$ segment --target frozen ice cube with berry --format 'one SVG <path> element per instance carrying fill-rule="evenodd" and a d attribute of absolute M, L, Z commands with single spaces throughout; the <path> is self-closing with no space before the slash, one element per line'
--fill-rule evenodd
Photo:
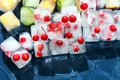
<path fill-rule="evenodd" d="M 20 69 L 24 67 L 28 64 L 30 63 L 31 59 L 32 58 L 30 53 L 26 50 L 22 48 L 18 49 L 20 50 L 15 51 L 11 57 L 12 62 Z"/>
<path fill-rule="evenodd" d="M 31 37 L 29 33 L 28 32 L 25 32 L 21 33 L 19 37 L 19 41 L 23 48 L 27 50 L 31 50 L 33 47 L 33 42 Z"/>
<path fill-rule="evenodd" d="M 18 50 L 21 46 L 17 40 L 11 36 L 9 37 L 3 41 L 0 45 L 0 46 L 2 50 L 5 54 L 6 55 L 9 57 L 11 57 L 11 55 L 12 55 L 14 51 Z"/>

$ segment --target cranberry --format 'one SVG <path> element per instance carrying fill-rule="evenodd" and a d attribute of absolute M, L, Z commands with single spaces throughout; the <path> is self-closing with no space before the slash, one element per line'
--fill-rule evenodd
<path fill-rule="evenodd" d="M 42 40 L 47 40 L 48 39 L 48 35 L 46 34 L 42 34 L 41 37 Z"/>
<path fill-rule="evenodd" d="M 65 28 L 71 28 L 71 27 L 70 23 L 65 23 L 64 27 L 65 25 Z"/>
<path fill-rule="evenodd" d="M 99 33 L 101 30 L 99 26 L 96 26 L 94 29 L 95 34 L 96 33 Z"/>
<path fill-rule="evenodd" d="M 29 58 L 30 57 L 28 53 L 24 53 L 23 55 L 22 53 L 22 59 L 25 61 L 27 61 Z"/>
<path fill-rule="evenodd" d="M 32 38 L 33 41 L 38 41 L 39 40 L 39 36 L 38 35 L 34 35 Z"/>
<path fill-rule="evenodd" d="M 39 44 L 38 47 L 39 52 L 40 51 L 44 49 L 44 45 L 43 44 Z"/>
<path fill-rule="evenodd" d="M 38 57 L 42 57 L 42 52 L 40 51 L 38 51 L 37 54 Z"/>
<path fill-rule="evenodd" d="M 64 35 L 69 39 L 73 37 L 73 34 L 70 32 L 68 32 Z"/>
<path fill-rule="evenodd" d="M 63 41 L 62 40 L 58 40 L 57 39 L 56 44 L 59 46 L 63 45 Z"/>
<path fill-rule="evenodd" d="M 25 37 L 21 37 L 20 39 L 20 43 L 22 43 L 26 42 L 26 38 Z"/>
<path fill-rule="evenodd" d="M 64 23 L 68 22 L 68 17 L 67 16 L 63 16 L 62 19 L 63 24 Z"/>
<path fill-rule="evenodd" d="M 45 22 L 49 22 L 51 19 L 49 15 L 45 16 L 44 15 L 44 20 Z"/>
<path fill-rule="evenodd" d="M 55 23 L 50 23 L 49 25 L 49 29 L 52 30 L 54 30 L 56 27 Z"/>
<path fill-rule="evenodd" d="M 34 19 L 38 19 L 36 20 L 40 19 L 40 15 L 39 14 L 35 14 L 34 17 Z"/>
<path fill-rule="evenodd" d="M 75 15 L 71 15 L 70 17 L 69 15 L 69 21 L 71 22 L 75 22 L 77 18 L 76 17 Z"/>
<path fill-rule="evenodd" d="M 74 52 L 78 52 L 80 50 L 79 46 L 74 46 L 73 49 Z"/>
<path fill-rule="evenodd" d="M 115 25 L 110 25 L 109 29 L 113 32 L 115 32 L 117 29 Z"/>
<path fill-rule="evenodd" d="M 20 55 L 18 54 L 14 54 L 13 59 L 14 61 L 18 61 L 20 59 Z"/>
<path fill-rule="evenodd" d="M 87 3 L 83 3 L 80 5 L 80 9 L 85 10 L 88 8 L 88 4 Z"/>
<path fill-rule="evenodd" d="M 102 11 L 100 11 L 99 14 L 100 17 L 104 17 L 105 15 L 106 14 Z"/>
<path fill-rule="evenodd" d="M 78 42 L 79 44 L 83 44 L 85 40 L 83 39 L 85 38 L 82 37 L 78 38 Z"/>

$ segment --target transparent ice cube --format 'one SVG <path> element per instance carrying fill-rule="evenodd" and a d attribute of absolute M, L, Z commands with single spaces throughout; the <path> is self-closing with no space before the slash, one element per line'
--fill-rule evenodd
<path fill-rule="evenodd" d="M 67 54 L 68 52 L 68 41 L 66 39 L 62 38 L 58 39 L 56 39 L 51 41 L 50 44 L 50 50 L 52 55 L 54 55 Z M 58 43 L 58 41 L 59 41 L 59 42 Z"/>
<path fill-rule="evenodd" d="M 95 10 L 90 9 L 84 12 L 82 12 L 82 26 L 84 27 L 88 27 L 90 25 L 98 25 L 99 19 L 98 12 Z"/>
<path fill-rule="evenodd" d="M 64 6 L 63 8 L 62 6 L 61 13 L 63 15 L 65 15 L 76 14 L 77 10 L 76 6 Z"/>
<path fill-rule="evenodd" d="M 104 8 L 105 4 L 106 4 L 106 0 L 96 0 L 96 8 Z"/>
<path fill-rule="evenodd" d="M 117 35 L 117 31 L 111 31 L 110 28 L 111 25 L 115 25 L 116 26 L 115 24 L 105 24 L 101 25 L 101 30 L 102 28 L 101 33 L 100 35 L 102 40 L 105 41 L 112 41 L 116 39 Z"/>
<path fill-rule="evenodd" d="M 115 10 L 114 12 L 113 10 L 114 18 L 114 19 L 116 23 L 120 23 L 120 10 Z"/>
<path fill-rule="evenodd" d="M 108 9 L 102 9 L 104 10 L 99 10 L 99 24 L 105 24 L 110 23 L 114 23 L 114 19 L 112 10 Z"/>
<path fill-rule="evenodd" d="M 23 48 L 27 50 L 31 50 L 33 48 L 33 44 L 32 39 L 29 33 L 28 32 L 25 32 L 21 33 L 19 37 L 19 41 Z"/>
<path fill-rule="evenodd" d="M 52 17 L 52 21 L 55 22 L 61 21 L 61 18 L 62 14 L 57 12 L 53 14 Z"/>
<path fill-rule="evenodd" d="M 21 47 L 21 46 L 17 40 L 10 36 L 11 37 L 9 37 L 5 40 L 2 42 L 0 46 L 1 46 L 1 48 L 5 54 L 9 57 L 11 57 L 11 56 L 13 53 L 15 51 Z"/>
<path fill-rule="evenodd" d="M 90 27 L 83 27 L 83 37 L 84 37 L 86 42 L 96 42 L 100 40 L 100 33 L 95 33 L 94 31 L 94 27 L 96 26 L 92 27 L 88 26 Z"/>
<path fill-rule="evenodd" d="M 80 0 L 80 4 L 85 3 L 89 4 L 88 5 L 89 10 L 90 9 L 94 9 L 95 11 L 96 7 L 96 0 Z"/>
<path fill-rule="evenodd" d="M 34 19 L 35 24 L 43 23 L 43 22 L 47 24 L 49 24 L 51 21 L 51 15 L 49 10 L 45 9 L 37 8 L 39 9 L 35 9 L 34 12 L 34 16 L 38 16 L 36 17 L 38 18 Z M 50 20 L 49 21 L 45 21 L 45 18 L 46 16 L 50 18 Z"/>
<path fill-rule="evenodd" d="M 74 42 L 74 43 L 69 45 L 69 53 L 72 54 L 76 54 L 85 53 L 86 52 L 86 48 L 85 43 L 81 44 L 77 43 L 79 42 Z"/>
<path fill-rule="evenodd" d="M 120 34 L 119 36 L 120 32 L 120 24 L 118 23 L 116 23 L 117 29 L 117 35 L 116 33 L 117 37 L 117 40 L 120 40 Z"/>
<path fill-rule="evenodd" d="M 38 42 L 34 42 L 34 47 L 35 57 L 45 57 L 50 56 L 49 48 L 48 47 L 48 43 L 46 42 L 40 41 L 36 41 Z M 42 46 L 41 47 L 41 45 L 42 45 Z"/>
<path fill-rule="evenodd" d="M 14 52 L 12 56 L 11 55 L 11 59 L 13 62 L 19 69 L 24 67 L 25 66 L 31 61 L 31 57 L 30 53 L 26 50 L 22 48 Z M 19 59 L 18 60 L 14 60 L 14 58 L 16 54 L 19 55 Z M 24 54 L 26 54 L 28 55 L 26 56 L 27 55 L 24 56 L 25 58 L 24 60 L 23 57 Z M 28 57 L 27 59 L 26 57 Z"/>

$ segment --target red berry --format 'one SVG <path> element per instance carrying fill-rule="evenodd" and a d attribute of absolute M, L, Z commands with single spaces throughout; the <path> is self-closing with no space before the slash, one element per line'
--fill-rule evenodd
<path fill-rule="evenodd" d="M 105 40 L 110 41 L 112 39 L 109 37 Z"/>
<path fill-rule="evenodd" d="M 88 8 L 88 4 L 87 3 L 83 3 L 80 5 L 80 9 L 85 10 Z"/>
<path fill-rule="evenodd" d="M 74 52 L 78 52 L 80 50 L 79 46 L 74 46 L 73 49 Z"/>
<path fill-rule="evenodd" d="M 56 27 L 55 23 L 50 23 L 49 25 L 49 29 L 54 30 Z"/>
<path fill-rule="evenodd" d="M 94 29 L 95 34 L 96 33 L 99 33 L 101 30 L 99 26 L 96 26 Z"/>
<path fill-rule="evenodd" d="M 14 61 L 18 61 L 20 59 L 20 55 L 18 54 L 14 54 L 13 59 Z"/>
<path fill-rule="evenodd" d="M 42 40 L 47 40 L 48 39 L 48 35 L 46 34 L 42 34 L 41 37 Z"/>
<path fill-rule="evenodd" d="M 40 51 L 38 51 L 37 54 L 38 57 L 42 57 L 42 52 Z"/>
<path fill-rule="evenodd" d="M 106 14 L 102 11 L 100 11 L 99 14 L 100 17 L 104 17 L 105 15 Z"/>
<path fill-rule="evenodd" d="M 110 28 L 109 29 L 113 32 L 115 32 L 117 29 L 115 25 L 110 25 Z"/>
<path fill-rule="evenodd" d="M 84 43 L 84 39 L 85 38 L 82 37 L 78 38 L 78 42 L 79 44 L 83 44 Z"/>
<path fill-rule="evenodd" d="M 33 41 L 38 41 L 39 40 L 39 36 L 38 35 L 34 35 L 32 38 Z"/>
<path fill-rule="evenodd" d="M 63 41 L 62 40 L 58 40 L 57 39 L 56 44 L 59 46 L 63 45 Z"/>
<path fill-rule="evenodd" d="M 70 23 L 65 23 L 64 27 L 65 25 L 65 28 L 71 28 L 71 27 Z"/>
<path fill-rule="evenodd" d="M 22 53 L 22 59 L 25 61 L 27 61 L 29 58 L 30 57 L 28 53 L 24 53 L 23 55 Z"/>
<path fill-rule="evenodd" d="M 73 37 L 73 34 L 70 32 L 68 32 L 64 35 L 69 39 Z"/>
<path fill-rule="evenodd" d="M 62 19 L 63 24 L 64 23 L 68 22 L 68 17 L 67 16 L 63 16 Z"/>
<path fill-rule="evenodd" d="M 45 22 L 49 22 L 51 19 L 49 15 L 45 16 L 44 15 L 44 20 Z"/>
<path fill-rule="evenodd" d="M 77 18 L 76 17 L 75 15 L 71 15 L 70 17 L 69 15 L 69 21 L 71 22 L 75 22 Z"/>
<path fill-rule="evenodd" d="M 40 51 L 44 49 L 44 45 L 43 44 L 39 44 L 38 47 L 39 52 Z"/>
<path fill-rule="evenodd" d="M 20 43 L 22 43 L 26 42 L 26 38 L 25 37 L 21 37 L 20 39 Z"/>
<path fill-rule="evenodd" d="M 74 30 L 77 30 L 79 27 L 76 23 L 74 26 Z"/>
<path fill-rule="evenodd" d="M 93 32 L 91 35 L 92 38 L 95 38 L 96 36 L 95 32 L 94 34 Z"/>
<path fill-rule="evenodd" d="M 40 19 L 40 15 L 39 14 L 35 14 L 34 17 L 34 19 L 38 19 L 36 20 Z"/>

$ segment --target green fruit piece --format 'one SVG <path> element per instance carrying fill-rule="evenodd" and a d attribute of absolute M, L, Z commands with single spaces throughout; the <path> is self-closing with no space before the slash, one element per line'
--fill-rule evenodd
<path fill-rule="evenodd" d="M 38 7 L 40 0 L 23 0 L 23 6 L 36 8 L 37 7 Z"/>
<path fill-rule="evenodd" d="M 20 20 L 25 26 L 29 26 L 34 23 L 34 14 L 32 10 L 30 8 L 26 7 L 22 7 L 21 10 L 20 16 Z"/>
<path fill-rule="evenodd" d="M 75 5 L 75 1 L 73 0 L 57 0 L 58 11 L 59 9 L 60 11 L 62 7 L 65 6 L 70 6 Z"/>

